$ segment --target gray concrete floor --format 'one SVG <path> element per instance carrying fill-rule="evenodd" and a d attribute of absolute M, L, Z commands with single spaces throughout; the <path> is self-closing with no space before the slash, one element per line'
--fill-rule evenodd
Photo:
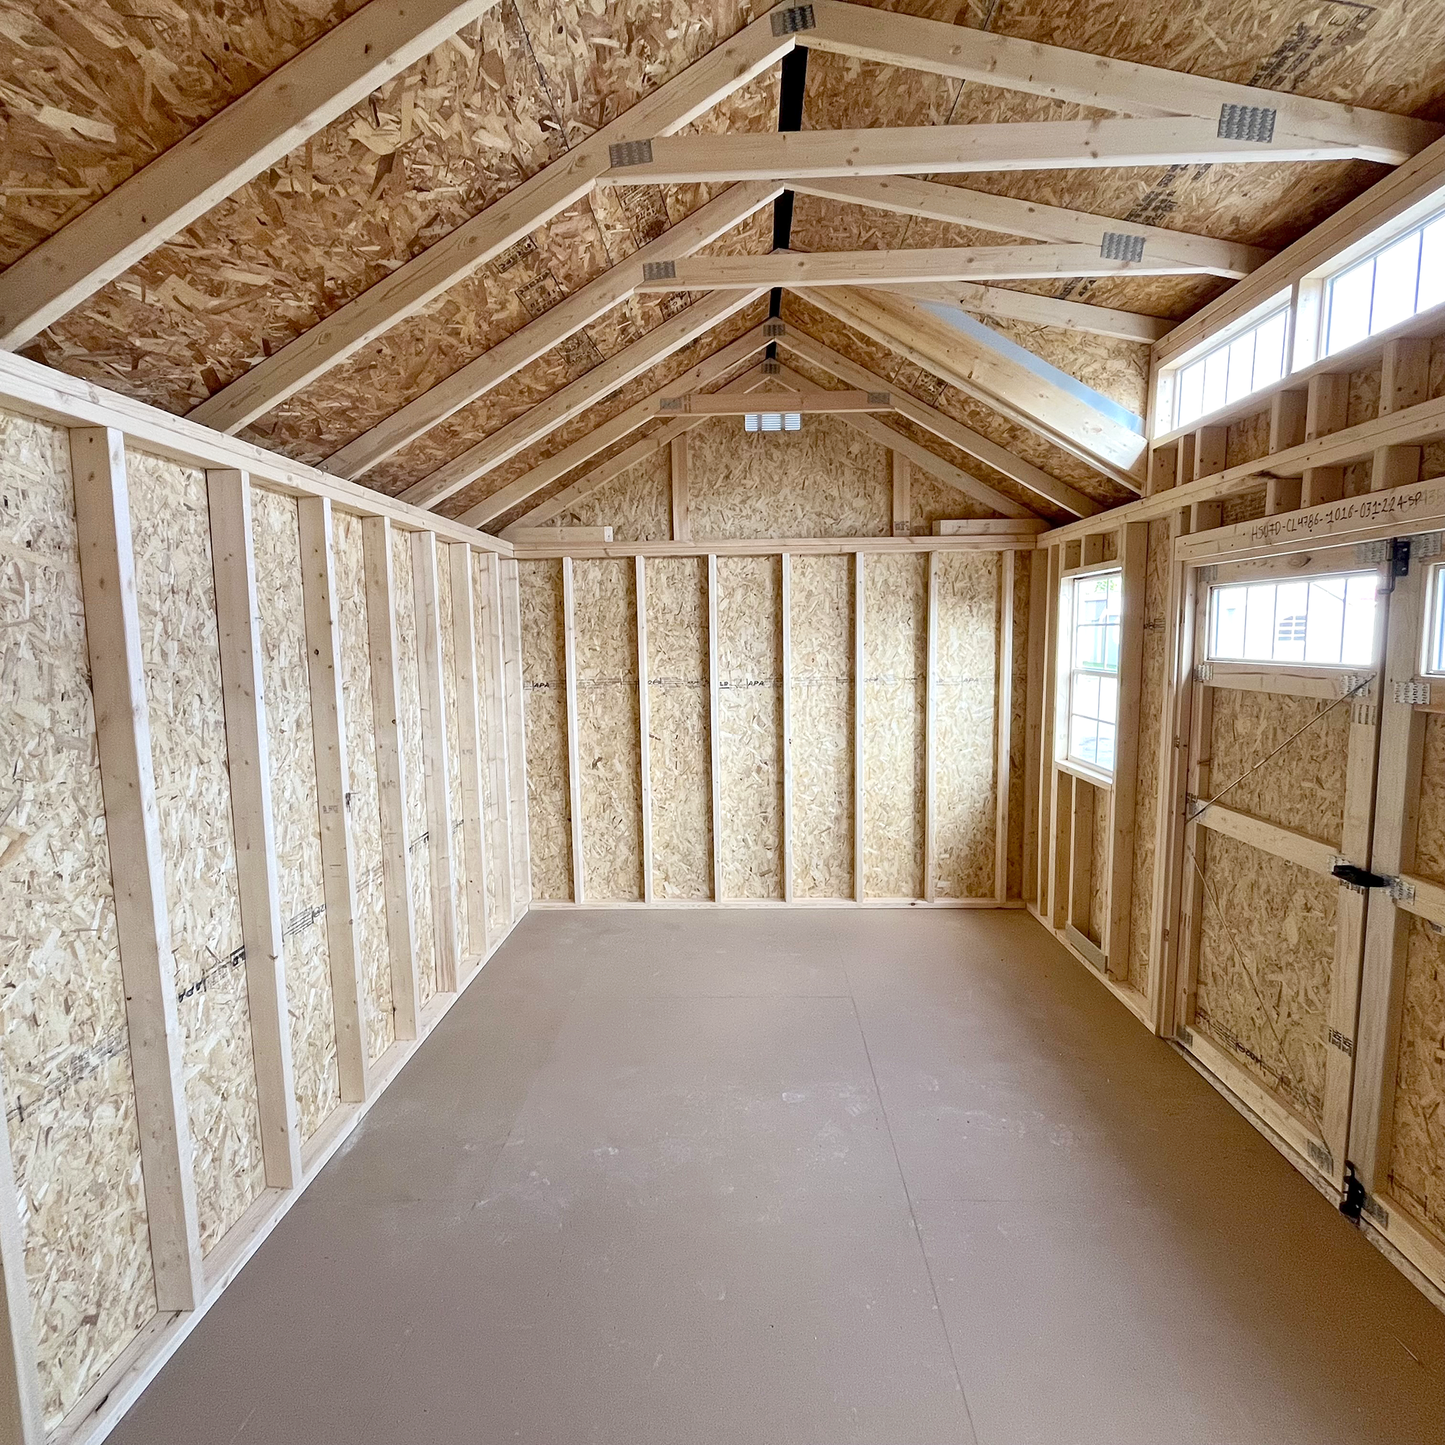
<path fill-rule="evenodd" d="M 550 912 L 528 918 L 114 1433 L 115 1445 L 582 1445 L 839 1445 L 1025 1445 L 1365 1445 L 1445 1441 L 1445 1320 L 1167 1046 L 1153 1039 L 1023 913 L 809 911 Z"/>

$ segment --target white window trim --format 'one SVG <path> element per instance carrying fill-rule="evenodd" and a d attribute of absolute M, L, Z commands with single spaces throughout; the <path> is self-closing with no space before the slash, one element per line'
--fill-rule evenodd
<path fill-rule="evenodd" d="M 1119 576 L 1122 588 L 1122 566 L 1116 559 L 1065 570 L 1060 576 L 1058 617 L 1060 622 L 1056 647 L 1056 702 L 1054 736 L 1055 763 L 1058 768 L 1099 787 L 1112 788 L 1115 771 L 1070 755 L 1070 743 L 1074 680 L 1076 673 L 1073 663 L 1075 645 L 1074 612 L 1075 586 L 1080 579 L 1099 574 Z M 1095 675 L 1119 678 L 1117 669 L 1111 672 L 1099 670 Z M 1115 727 L 1116 749 L 1120 723 L 1116 716 Z"/>
<path fill-rule="evenodd" d="M 1417 660 L 1420 678 L 1445 678 L 1445 667 L 1433 670 L 1429 662 L 1437 649 L 1435 645 L 1441 633 L 1445 631 L 1445 623 L 1440 616 L 1440 596 L 1445 587 L 1445 561 L 1437 561 L 1430 564 L 1426 577 L 1424 626 L 1421 630 L 1421 654 Z"/>
<path fill-rule="evenodd" d="M 1376 615 L 1378 619 L 1378 569 L 1367 567 L 1344 567 L 1323 565 L 1292 575 L 1270 571 L 1255 576 L 1245 575 L 1214 579 L 1206 586 L 1204 598 L 1204 641 L 1202 661 L 1222 669 L 1236 669 L 1241 672 L 1264 671 L 1296 674 L 1302 676 L 1320 676 L 1346 674 L 1373 668 L 1377 664 L 1367 661 L 1311 662 L 1269 658 L 1248 658 L 1215 656 L 1213 650 L 1215 596 L 1219 591 L 1254 585 L 1273 585 L 1277 587 L 1292 582 L 1317 582 L 1335 578 L 1347 578 L 1372 575 L 1377 579 Z"/>

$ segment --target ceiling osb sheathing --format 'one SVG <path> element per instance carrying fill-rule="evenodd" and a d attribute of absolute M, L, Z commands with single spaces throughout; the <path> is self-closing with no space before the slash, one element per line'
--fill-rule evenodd
<path fill-rule="evenodd" d="M 763 12 L 764 0 L 506 0 L 324 130 L 36 339 L 30 355 L 176 412 L 185 412 L 473 216 Z M 0 262 L 13 260 L 353 11 L 357 0 L 0 0 L 0 144 L 5 150 Z M 1211 1 L 1185 8 L 1099 0 L 908 0 L 889 7 L 1024 39 L 1426 117 L 1445 118 L 1445 0 L 1398 0 L 1377 7 L 1346 0 Z M 245 435 L 300 459 L 316 463 L 682 219 L 722 187 L 600 188 L 261 418 Z M 944 177 L 945 182 L 1273 248 L 1286 244 L 1384 174 L 1382 166 L 1338 165 L 1190 166 Z M 811 51 L 804 129 L 1067 118 L 1100 112 Z M 656 326 L 693 297 L 639 296 L 588 327 L 366 474 L 366 483 L 396 493 Z M 790 295 L 784 317 L 906 391 L 1107 504 L 1124 495 L 1082 462 Z M 792 245 L 805 250 L 1000 244 L 999 234 L 797 196 Z M 996 329 L 1135 412 L 1143 410 L 1146 348 L 1097 336 L 996 321 Z M 695 342 L 442 506 L 454 515 L 694 364 L 760 319 L 759 305 Z M 1004 283 L 1025 290 L 1168 316 L 1186 316 L 1227 284 L 1211 277 L 1135 277 Z M 773 129 L 778 115 L 777 69 L 744 86 L 689 128 L 709 132 Z M 707 250 L 760 253 L 772 243 L 767 207 Z M 1046 511 L 1041 502 L 932 437 L 918 439 L 983 480 Z"/>

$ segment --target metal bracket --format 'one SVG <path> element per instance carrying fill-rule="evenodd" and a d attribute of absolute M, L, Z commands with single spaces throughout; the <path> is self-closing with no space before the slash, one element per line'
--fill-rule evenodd
<path fill-rule="evenodd" d="M 1376 674 L 1372 672 L 1347 672 L 1336 675 L 1336 691 L 1338 696 L 1343 697 L 1362 689 L 1365 685 L 1374 681 Z"/>
<path fill-rule="evenodd" d="M 1273 141 L 1277 111 L 1273 108 L 1249 106 L 1225 103 L 1221 107 L 1217 132 L 1219 138 L 1248 141 L 1265 144 Z"/>
<path fill-rule="evenodd" d="M 780 320 L 770 319 L 763 322 L 763 336 L 770 338 L 780 338 L 786 336 L 786 323 Z"/>
<path fill-rule="evenodd" d="M 1333 1156 L 1329 1147 L 1309 1138 L 1306 1142 L 1306 1152 L 1312 1163 L 1323 1173 L 1329 1176 L 1333 1176 Z"/>
<path fill-rule="evenodd" d="M 1386 892 L 1391 899 L 1398 904 L 1409 904 L 1415 902 L 1416 890 L 1414 884 L 1401 877 L 1389 877 L 1386 886 Z"/>
<path fill-rule="evenodd" d="M 1390 1218 L 1389 1211 L 1374 1197 L 1366 1194 L 1362 1204 L 1362 1212 L 1378 1227 L 1382 1229 L 1388 1229 Z"/>
<path fill-rule="evenodd" d="M 1196 664 L 1194 670 L 1194 680 L 1200 683 L 1209 683 L 1213 677 L 1214 669 L 1212 662 L 1204 661 Z"/>
<path fill-rule="evenodd" d="M 891 393 L 884 391 L 868 391 L 867 396 L 867 401 L 869 405 L 885 407 L 891 406 Z"/>
<path fill-rule="evenodd" d="M 1431 682 L 1416 679 L 1407 681 L 1398 681 L 1393 684 L 1393 699 L 1395 703 L 1407 705 L 1429 705 L 1431 701 Z"/>
<path fill-rule="evenodd" d="M 810 3 L 783 10 L 774 10 L 771 15 L 771 24 L 772 34 L 777 37 L 809 30 L 815 28 L 814 8 Z"/>
<path fill-rule="evenodd" d="M 1356 561 L 1362 565 L 1373 566 L 1383 564 L 1391 559 L 1391 545 L 1389 540 L 1358 543 L 1355 547 Z"/>
<path fill-rule="evenodd" d="M 665 260 L 661 261 L 647 261 L 643 263 L 643 281 L 652 282 L 672 279 L 676 278 L 676 264 L 674 260 Z"/>
<path fill-rule="evenodd" d="M 609 146 L 609 165 L 614 168 L 650 163 L 653 158 L 651 138 L 615 143 Z"/>
<path fill-rule="evenodd" d="M 1431 532 L 1413 536 L 1410 540 L 1412 556 L 1422 560 L 1432 559 L 1440 555 L 1442 551 L 1442 532 Z"/>
<path fill-rule="evenodd" d="M 660 412 L 681 412 L 687 410 L 685 397 L 669 397 L 660 399 L 658 406 Z"/>
<path fill-rule="evenodd" d="M 764 375 L 776 376 L 781 373 L 781 363 L 775 358 L 769 358 L 762 361 L 761 368 Z"/>
<path fill-rule="evenodd" d="M 1206 585 L 1212 584 L 1216 579 L 1218 572 L 1218 564 L 1205 564 L 1196 568 L 1196 576 L 1199 583 Z"/>
<path fill-rule="evenodd" d="M 1111 231 L 1105 231 L 1102 238 L 1100 253 L 1103 259 L 1122 261 L 1127 263 L 1142 261 L 1146 239 L 1141 235 Z"/>
<path fill-rule="evenodd" d="M 1340 1031 L 1333 1028 L 1329 1030 L 1328 1039 L 1330 1044 L 1348 1057 L 1354 1057 L 1354 1040 Z"/>

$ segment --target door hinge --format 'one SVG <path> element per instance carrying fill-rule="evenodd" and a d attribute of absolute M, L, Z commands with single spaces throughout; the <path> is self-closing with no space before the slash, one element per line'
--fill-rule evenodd
<path fill-rule="evenodd" d="M 1363 1185 L 1356 1174 L 1353 1164 L 1347 1160 L 1345 1164 L 1344 1190 L 1339 1207 L 1341 1213 L 1351 1220 L 1358 1222 L 1365 1205 L 1367 1196 Z"/>
<path fill-rule="evenodd" d="M 1351 862 L 1343 857 L 1337 857 L 1332 860 L 1331 876 L 1345 886 L 1359 892 L 1370 890 L 1388 888 L 1391 880 L 1387 876 L 1375 873 Z"/>

